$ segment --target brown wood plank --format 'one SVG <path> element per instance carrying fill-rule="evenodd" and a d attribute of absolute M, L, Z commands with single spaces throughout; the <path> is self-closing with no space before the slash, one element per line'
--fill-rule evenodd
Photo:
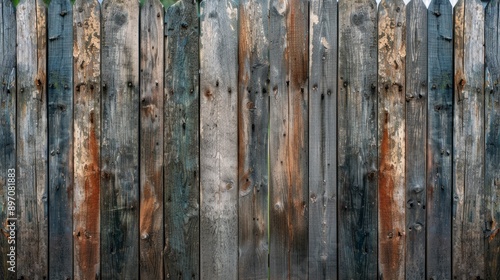
<path fill-rule="evenodd" d="M 338 17 L 336 0 L 314 0 L 310 2 L 309 19 L 309 57 L 310 61 L 309 66 L 309 150 L 309 251 L 308 259 L 309 273 L 309 279 L 337 279 L 337 172 L 336 168 L 337 146 L 337 46 L 337 23 Z"/>
<path fill-rule="evenodd" d="M 459 0 L 454 9 L 454 48 L 455 85 L 454 100 L 453 182 L 453 279 L 468 279 L 473 278 L 484 279 L 484 235 L 483 231 L 485 225 L 484 212 L 484 98 L 484 9 L 480 0 Z"/>
<path fill-rule="evenodd" d="M 200 48 L 200 176 L 201 201 L 200 206 L 200 275 L 207 279 L 236 279 L 238 272 L 238 138 L 237 132 L 238 126 L 237 120 L 238 52 L 238 2 L 230 0 L 224 1 L 202 1 L 200 5 L 200 23 L 201 27 Z"/>
<path fill-rule="evenodd" d="M 270 203 L 270 242 L 270 279 L 303 279 L 308 277 L 308 195 L 308 78 L 308 1 L 300 0 L 293 0 L 285 2 L 271 0 L 269 36 L 270 40 L 270 81 L 272 90 L 270 98 Z"/>
<path fill-rule="evenodd" d="M 425 229 L 426 213 L 426 172 L 427 130 L 427 8 L 422 0 L 414 0 L 407 5 L 406 14 L 407 27 L 406 32 L 407 39 L 406 46 L 406 122 L 405 167 L 406 211 L 406 227 L 402 230 L 406 233 L 405 248 L 405 261 L 406 279 L 425 279 L 425 239 L 426 233 Z"/>
<path fill-rule="evenodd" d="M 339 13 L 338 96 L 338 226 L 338 244 L 343 244 L 339 248 L 339 265 L 338 270 L 340 279 L 377 279 L 377 185 L 378 181 L 377 162 L 377 5 L 374 0 L 355 1 L 347 0 L 340 0 L 338 6 Z"/>
<path fill-rule="evenodd" d="M 0 279 L 17 279 L 16 274 L 15 261 L 11 261 L 11 257 L 15 257 L 16 245 L 14 236 L 10 234 L 15 233 L 12 223 L 17 226 L 17 222 L 9 219 L 16 218 L 18 212 L 15 208 L 19 207 L 16 198 L 16 90 L 16 12 L 13 4 L 11 0 L 2 0 L 0 3 L 0 49 L 1 53 L 0 62 L 0 80 L 1 84 L 0 95 L 0 139 L 0 147 L 2 147 L 0 154 L 0 215 L 1 229 L 0 240 Z"/>
<path fill-rule="evenodd" d="M 269 0 L 242 0 L 239 7 L 239 37 L 238 116 L 239 154 L 238 165 L 239 187 L 239 250 L 238 279 L 268 279 L 268 256 L 269 252 L 268 237 L 268 160 L 269 98 L 269 59 L 268 26 Z"/>
<path fill-rule="evenodd" d="M 48 195 L 47 191 L 48 183 L 48 171 L 47 160 L 48 152 L 47 129 L 46 55 L 47 37 L 46 22 L 47 14 L 46 7 L 42 0 L 21 0 L 16 8 L 17 28 L 17 147 L 17 185 L 19 208 L 17 239 L 19 243 L 17 249 L 17 277 L 27 279 L 47 279 L 48 275 Z"/>
<path fill-rule="evenodd" d="M 75 279 L 100 279 L 100 158 L 101 110 L 100 45 L 101 37 L 100 6 L 97 0 L 76 0 L 74 6 L 73 20 L 74 38 L 73 68 L 74 72 L 74 137 L 74 197 L 73 222 L 74 266 L 73 271 Z"/>
<path fill-rule="evenodd" d="M 426 206 L 426 274 L 427 279 L 451 279 L 452 253 L 451 239 L 452 235 L 452 169 L 453 133 L 453 19 L 451 3 L 447 0 L 434 0 L 429 5 L 427 18 L 428 26 L 428 81 L 427 85 L 428 97 L 427 169 L 426 202 L 421 203 L 420 207 Z M 414 224 L 411 231 L 419 231 L 420 225 Z"/>
<path fill-rule="evenodd" d="M 200 279 L 200 225 L 199 206 L 200 200 L 199 177 L 200 172 L 199 161 L 199 35 L 198 6 L 197 1 L 183 0 L 177 2 L 166 10 L 165 19 L 165 78 L 164 119 L 164 175 L 165 245 L 166 249 L 164 258 L 165 276 L 181 279 Z"/>
<path fill-rule="evenodd" d="M 141 279 L 163 279 L 163 250 L 164 246 L 163 205 L 163 107 L 164 85 L 163 81 L 164 61 L 163 5 L 157 0 L 145 0 L 141 2 L 140 13 L 140 133 L 140 244 L 140 258 L 139 263 L 140 275 Z"/>
<path fill-rule="evenodd" d="M 378 209 L 379 279 L 403 279 L 405 275 L 405 186 L 406 176 L 405 172 L 406 144 L 406 120 L 405 116 L 406 110 L 405 90 L 406 54 L 406 8 L 403 0 L 383 0 L 379 3 L 378 26 L 378 135 L 379 158 L 378 193 L 379 205 Z"/>
<path fill-rule="evenodd" d="M 499 85 L 500 79 L 500 1 L 496 0 L 491 0 L 486 8 L 485 19 L 485 73 L 486 77 L 485 92 L 485 198 L 486 209 L 485 216 L 486 222 L 485 241 L 485 262 L 486 268 L 485 275 L 485 279 L 493 279 L 500 274 L 500 235 L 498 235 L 500 228 L 500 172 L 499 168 L 500 160 L 500 89 Z"/>
<path fill-rule="evenodd" d="M 101 7 L 102 14 L 101 65 L 102 105 L 101 180 L 101 277 L 105 279 L 139 279 L 139 144 L 139 117 L 140 113 L 139 88 L 139 2 L 134 0 L 105 0 Z"/>

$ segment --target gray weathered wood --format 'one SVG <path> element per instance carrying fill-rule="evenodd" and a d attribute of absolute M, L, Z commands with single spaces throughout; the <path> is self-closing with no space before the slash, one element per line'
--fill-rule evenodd
<path fill-rule="evenodd" d="M 268 279 L 268 256 L 269 252 L 268 237 L 268 158 L 269 100 L 269 55 L 268 26 L 269 0 L 241 0 L 239 8 L 239 36 L 238 121 L 239 148 L 238 161 L 239 197 L 239 257 L 238 272 L 239 279 Z"/>
<path fill-rule="evenodd" d="M 163 80 L 164 64 L 164 57 L 163 6 L 159 0 L 145 0 L 141 2 L 140 13 L 140 105 L 140 200 L 140 256 L 139 265 L 141 279 L 163 279 L 163 249 L 164 245 L 163 204 L 163 107 L 164 85 Z"/>
<path fill-rule="evenodd" d="M 309 57 L 310 61 L 309 66 L 309 184 L 309 252 L 308 258 L 310 279 L 337 279 L 337 160 L 337 61 L 337 23 L 338 17 L 336 0 L 315 0 L 310 2 L 309 21 Z"/>
<path fill-rule="evenodd" d="M 379 3 L 378 26 L 378 147 L 379 156 L 378 193 L 378 225 L 379 279 L 403 279 L 405 275 L 405 189 L 406 176 L 405 172 L 406 154 L 406 121 L 405 116 L 406 102 L 405 98 L 406 50 L 406 7 L 403 0 L 383 0 Z"/>
<path fill-rule="evenodd" d="M 19 205 L 17 237 L 17 277 L 23 279 L 48 279 L 48 197 L 47 188 L 48 184 L 47 115 L 46 68 L 46 47 L 47 43 L 46 18 L 47 14 L 46 7 L 42 0 L 21 0 L 16 8 L 17 28 L 17 170 L 17 192 Z"/>
<path fill-rule="evenodd" d="M 485 226 L 484 213 L 484 91 L 484 10 L 480 0 L 460 0 L 454 8 L 454 48 L 455 86 L 454 99 L 453 184 L 453 230 L 452 236 L 453 279 L 484 279 L 484 235 L 483 231 Z"/>
<path fill-rule="evenodd" d="M 339 0 L 339 35 L 338 100 L 338 244 L 343 245 L 339 249 L 339 279 L 377 279 L 377 188 L 378 178 L 377 155 L 377 5 L 374 0 L 355 1 L 346 0 Z"/>
<path fill-rule="evenodd" d="M 199 208 L 200 198 L 199 177 L 200 173 L 199 158 L 199 41 L 198 3 L 190 0 L 182 0 L 167 8 L 165 16 L 165 56 L 164 143 L 164 157 L 165 163 L 164 176 L 165 230 L 166 248 L 164 260 L 165 275 L 172 278 L 185 279 L 200 279 L 200 227 Z"/>
<path fill-rule="evenodd" d="M 427 112 L 428 116 L 427 149 L 427 177 L 426 190 L 414 189 L 415 194 L 424 193 L 426 201 L 422 201 L 419 205 L 414 203 L 413 207 L 426 207 L 426 224 L 411 224 L 411 232 L 426 230 L 426 279 L 451 279 L 451 245 L 452 177 L 453 113 L 453 26 L 452 6 L 448 0 L 434 0 L 430 3 L 427 14 L 428 34 L 428 70 L 427 89 L 428 95 Z"/>
<path fill-rule="evenodd" d="M 101 60 L 102 98 L 101 185 L 101 277 L 105 279 L 139 279 L 139 273 L 139 133 L 139 2 L 135 0 L 105 0 L 102 4 L 102 38 L 101 42 L 102 52 Z"/>
<path fill-rule="evenodd" d="M 0 279 L 17 279 L 15 272 L 9 271 L 10 266 L 7 262 L 11 258 L 6 255 L 11 253 L 10 248 L 14 239 L 10 237 L 10 231 L 7 226 L 9 218 L 17 218 L 17 211 L 11 214 L 9 210 L 9 196 L 15 199 L 18 196 L 12 196 L 16 190 L 15 167 L 16 169 L 16 12 L 11 0 L 1 0 L 0 5 L 0 79 L 1 84 L 0 95 L 0 147 L 2 147 L 0 154 L 0 220 L 2 223 L 1 229 L 3 234 L 0 234 Z"/>
<path fill-rule="evenodd" d="M 48 164 L 48 181 L 49 247 L 49 279 L 70 279 L 73 275 L 73 258 L 67 256 L 73 256 L 73 229 L 72 225 L 73 217 L 73 104 L 73 8 L 70 0 L 52 0 L 48 8 L 47 25 L 48 41 L 47 45 L 48 121 L 48 147 L 49 151 Z"/>
<path fill-rule="evenodd" d="M 499 168 L 500 160 L 500 88 L 499 84 L 500 80 L 500 1 L 496 0 L 492 0 L 486 8 L 485 19 L 485 79 L 485 146 L 485 202 L 486 206 L 485 213 L 486 224 L 485 239 L 485 279 L 493 279 L 500 274 L 500 235 L 498 235 L 500 228 L 500 170 Z"/>
<path fill-rule="evenodd" d="M 201 263 L 200 274 L 207 279 L 236 279 L 238 272 L 238 159 L 237 111 L 238 59 L 237 45 L 238 41 L 238 1 L 228 0 L 219 1 L 203 0 L 200 5 L 200 23 L 201 27 L 200 48 L 200 186 L 201 193 L 200 214 L 200 259 Z"/>
<path fill-rule="evenodd" d="M 406 250 L 406 279 L 425 279 L 425 253 L 426 243 L 425 239 L 426 203 L 426 172 L 427 128 L 427 8 L 422 0 L 413 0 L 407 6 L 406 12 L 407 22 L 406 37 L 407 35 L 406 52 L 406 91 L 405 95 L 406 101 L 406 149 L 405 153 L 406 179 L 405 183 L 406 187 L 406 221 L 403 230 L 406 234 L 405 246 Z"/>
<path fill-rule="evenodd" d="M 74 79 L 73 83 L 74 97 L 74 113 L 73 117 L 74 135 L 74 179 L 73 222 L 74 266 L 73 271 L 75 279 L 100 279 L 100 273 L 100 149 L 101 117 L 100 60 L 101 25 L 100 20 L 100 6 L 97 0 L 76 0 L 74 5 L 73 22 L 74 37 L 73 46 L 73 63 Z"/>
<path fill-rule="evenodd" d="M 277 0 L 272 0 L 270 6 L 270 27 L 269 31 L 270 45 L 270 86 L 272 90 L 270 94 L 270 141 L 269 145 L 270 157 L 270 239 L 270 279 L 305 279 L 308 275 L 308 182 L 308 125 L 308 51 L 309 47 L 308 36 L 308 1 L 302 0 L 281 1 Z"/>

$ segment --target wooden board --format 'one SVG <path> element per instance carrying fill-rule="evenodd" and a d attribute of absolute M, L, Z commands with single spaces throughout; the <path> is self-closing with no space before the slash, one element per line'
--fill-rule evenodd
<path fill-rule="evenodd" d="M 17 28 L 17 170 L 17 195 L 19 204 L 17 238 L 18 242 L 17 253 L 17 277 L 27 279 L 48 279 L 48 195 L 47 191 L 48 179 L 48 170 L 47 109 L 46 56 L 47 37 L 46 22 L 47 14 L 46 7 L 42 0 L 21 0 L 16 8 Z"/>
<path fill-rule="evenodd" d="M 500 2 L 497 0 L 492 0 L 486 8 L 485 19 L 485 83 L 485 168 L 485 175 L 484 179 L 485 191 L 485 219 L 486 223 L 485 238 L 485 279 L 493 279 L 500 274 L 500 235 L 497 235 L 500 231 L 500 171 L 498 167 L 500 162 L 500 129 L 500 89 L 499 85 L 500 79 L 500 44 L 499 40 L 500 36 L 500 27 L 499 23 L 500 15 Z"/>
<path fill-rule="evenodd" d="M 426 230 L 426 277 L 436 279 L 451 279 L 451 256 L 452 252 L 451 245 L 452 232 L 451 228 L 452 194 L 453 115 L 453 23 L 452 6 L 448 0 L 434 0 L 430 3 L 427 14 L 428 34 L 428 71 L 427 90 L 428 94 L 427 111 L 428 116 L 427 147 L 427 189 L 422 191 L 426 198 L 426 202 L 421 203 L 420 207 L 426 207 L 426 222 L 421 230 Z M 421 225 L 414 224 L 411 232 L 418 231 Z M 418 203 L 413 207 L 419 207 Z"/>
<path fill-rule="evenodd" d="M 293 0 L 285 2 L 273 0 L 270 6 L 270 27 L 269 31 L 270 45 L 270 85 L 272 89 L 270 93 L 270 195 L 269 199 L 270 211 L 269 215 L 270 229 L 270 279 L 305 279 L 308 275 L 308 173 L 308 94 L 308 52 L 309 48 L 308 35 L 308 1 L 300 0 Z"/>
<path fill-rule="evenodd" d="M 159 0 L 146 0 L 141 2 L 140 13 L 140 100 L 140 205 L 140 271 L 140 278 L 145 279 L 163 279 L 163 258 L 164 236 L 163 213 L 163 109 L 164 84 L 163 82 L 164 56 L 163 6 Z"/>
<path fill-rule="evenodd" d="M 199 132 L 199 36 L 198 3 L 188 0 L 182 0 L 171 6 L 166 10 L 165 19 L 165 68 L 164 131 L 164 184 L 165 252 L 164 263 L 165 275 L 173 278 L 194 279 L 200 279 L 200 199 Z"/>
<path fill-rule="evenodd" d="M 406 250 L 405 257 L 406 279 L 425 279 L 425 266 L 426 232 L 425 228 L 426 220 L 426 167 L 427 135 L 427 64 L 427 8 L 422 0 L 416 0 L 409 3 L 406 10 L 406 34 L 407 38 L 406 47 L 406 118 L 405 163 L 406 207 L 406 218 L 404 231 L 406 236 L 405 245 Z"/>
<path fill-rule="evenodd" d="M 379 3 L 378 26 L 378 147 L 379 158 L 378 193 L 378 223 L 379 279 L 403 279 L 405 275 L 405 195 L 406 191 L 405 187 L 406 179 L 405 169 L 406 157 L 406 121 L 405 117 L 406 111 L 405 89 L 406 59 L 406 8 L 403 0 L 383 0 Z"/>
<path fill-rule="evenodd" d="M 484 75 L 484 10 L 480 0 L 459 0 L 454 9 L 454 48 L 455 85 L 454 98 L 453 187 L 453 237 L 452 241 L 453 261 L 453 277 L 457 279 L 468 279 L 473 278 L 484 279 L 484 235 L 483 231 L 485 226 L 484 213 Z"/>
<path fill-rule="evenodd" d="M 378 182 L 377 151 L 377 5 L 374 0 L 366 0 L 357 2 L 348 0 L 339 0 L 339 17 L 338 116 L 338 244 L 343 244 L 339 249 L 339 279 L 377 279 L 377 227 L 377 186 Z"/>
<path fill-rule="evenodd" d="M 73 8 L 70 0 L 52 0 L 48 8 L 47 19 L 47 26 L 48 40 L 47 47 L 48 119 L 48 147 L 49 151 L 48 162 L 48 183 L 49 242 L 49 279 L 70 279 L 73 274 L 73 258 L 67 257 L 73 255 L 73 229 L 72 225 L 73 219 L 73 106 Z"/>
<path fill-rule="evenodd" d="M 200 267 L 200 275 L 207 279 L 234 279 L 238 275 L 238 156 L 237 113 L 238 55 L 237 51 L 238 37 L 238 2 L 230 0 L 224 1 L 203 1 L 200 5 L 200 23 L 201 27 L 200 48 L 200 193 Z"/>
<path fill-rule="evenodd" d="M 336 0 L 315 0 L 310 2 L 309 19 L 309 119 L 309 253 L 308 257 L 309 273 L 308 278 L 313 279 L 337 279 L 337 273 L 337 160 L 337 76 L 337 25 L 338 17 Z"/>
<path fill-rule="evenodd" d="M 0 65 L 0 80 L 1 84 L 0 95 L 0 133 L 0 146 L 2 149 L 0 152 L 0 220 L 2 225 L 1 229 L 3 234 L 0 234 L 0 279 L 17 279 L 15 271 L 8 271 L 11 266 L 6 261 L 10 261 L 11 247 L 15 247 L 14 240 L 10 235 L 11 231 L 8 226 L 10 221 L 9 218 L 17 218 L 18 210 L 11 213 L 12 205 L 9 205 L 9 200 L 14 202 L 16 189 L 16 111 L 16 14 L 14 6 L 10 0 L 2 0 L 0 3 L 0 48 L 1 52 Z M 15 206 L 19 207 L 17 201 Z"/>
<path fill-rule="evenodd" d="M 102 106 L 101 179 L 101 247 L 101 266 L 102 278 L 125 279 L 139 279 L 139 139 L 139 2 L 134 0 L 105 0 L 102 4 L 102 29 L 101 52 Z"/>
<path fill-rule="evenodd" d="M 73 23 L 74 36 L 73 47 L 73 64 L 74 78 L 73 82 L 74 100 L 73 124 L 74 128 L 74 193 L 73 208 L 74 279 L 93 279 L 100 278 L 100 178 L 101 113 L 100 43 L 101 39 L 100 6 L 97 0 L 76 0 L 74 4 Z"/>
<path fill-rule="evenodd" d="M 269 43 L 268 26 L 269 0 L 241 0 L 239 8 L 239 38 L 238 113 L 238 140 L 239 144 L 238 163 L 239 193 L 238 217 L 239 225 L 239 244 L 238 275 L 239 279 L 268 279 L 268 256 L 269 252 L 268 237 L 268 140 L 269 118 Z"/>

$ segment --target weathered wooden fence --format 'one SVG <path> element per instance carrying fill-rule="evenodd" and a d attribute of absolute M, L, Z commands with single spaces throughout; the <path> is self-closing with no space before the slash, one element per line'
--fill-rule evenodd
<path fill-rule="evenodd" d="M 478 0 L 460 0 L 453 8 L 448 0 L 432 0 L 428 9 L 422 0 L 381 0 L 289 0 L 181 0 L 163 5 L 157 0 L 106 0 L 101 4 L 94 0 L 17 0 L 0 0 L 0 221 L 0 279 L 397 279 L 500 279 L 500 0 L 491 0 L 486 6 Z"/>

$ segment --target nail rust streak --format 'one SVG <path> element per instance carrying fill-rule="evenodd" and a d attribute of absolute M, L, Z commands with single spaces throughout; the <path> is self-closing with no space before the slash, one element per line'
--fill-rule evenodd
<path fill-rule="evenodd" d="M 75 221 L 82 221 L 82 227 L 77 229 L 77 239 L 74 241 L 79 243 L 80 252 L 77 256 L 78 260 L 77 264 L 82 268 L 81 271 L 85 273 L 86 280 L 95 278 L 94 271 L 88 267 L 97 267 L 99 262 L 99 231 L 100 195 L 99 168 L 99 146 L 95 132 L 96 128 L 94 122 L 90 122 L 90 129 L 88 146 L 89 156 L 85 170 L 85 179 L 84 188 L 85 192 L 84 199 L 81 203 L 81 211 L 75 213 Z M 94 113 L 90 112 L 89 120 L 94 119 Z"/>
<path fill-rule="evenodd" d="M 304 84 L 307 80 L 307 38 L 305 29 L 307 22 L 303 8 L 303 3 L 299 0 L 292 0 L 287 19 L 289 47 L 285 52 L 285 59 L 288 59 L 287 64 L 291 79 L 288 95 L 288 103 L 291 108 L 289 117 L 292 127 L 287 128 L 292 130 L 287 132 L 286 140 L 288 143 L 287 159 L 288 173 L 288 186 L 283 186 L 288 188 L 288 212 L 287 216 L 288 232 L 288 249 L 293 252 L 298 248 L 291 248 L 299 243 L 302 236 L 302 231 L 306 230 L 305 207 L 303 193 L 303 177 L 304 173 L 300 155 L 305 147 L 305 140 L 304 136 L 305 132 L 304 116 L 302 105 L 306 96 L 301 93 L 301 88 L 305 88 Z M 292 254 L 288 254 L 288 265 L 289 277 L 295 277 L 298 275 L 292 275 Z M 299 255 L 303 252 L 295 252 Z"/>
<path fill-rule="evenodd" d="M 394 199 L 393 194 L 395 187 L 394 179 L 391 173 L 394 168 L 391 161 L 391 151 L 388 127 L 389 119 L 389 113 L 386 111 L 383 126 L 383 134 L 381 142 L 380 167 L 379 184 L 379 204 L 380 234 L 379 239 L 381 252 L 380 253 L 381 263 L 386 264 L 392 268 L 396 268 L 398 265 L 397 242 L 397 233 L 394 229 L 393 219 L 394 219 L 393 213 L 398 210 L 392 208 Z M 391 238 L 388 237 L 392 234 Z"/>
<path fill-rule="evenodd" d="M 433 174 L 433 170 L 437 167 L 434 166 L 434 157 L 433 150 L 431 145 L 428 145 L 427 148 L 427 154 L 426 152 L 427 158 L 427 166 L 428 174 Z M 431 177 L 429 182 L 429 186 L 427 190 L 428 198 L 428 200 L 432 202 L 434 195 L 435 181 L 436 183 L 437 179 L 432 177 Z M 432 207 L 432 203 L 429 203 L 427 207 L 430 214 L 433 211 L 429 208 Z M 431 133 L 427 136 L 432 139 L 432 137 Z M 435 178 L 436 174 L 434 174 Z"/>
<path fill-rule="evenodd" d="M 500 229 L 496 228 L 498 229 L 493 230 L 489 237 L 489 241 L 493 241 L 494 239 L 497 235 L 500 230 Z"/>
<path fill-rule="evenodd" d="M 465 63 L 464 58 L 464 28 L 463 24 L 464 20 L 464 8 L 462 3 L 461 5 L 456 7 L 455 27 L 455 37 L 454 44 L 455 56 L 454 60 L 455 66 L 455 79 L 454 81 L 456 85 L 456 94 L 458 94 L 458 102 L 462 101 L 464 97 L 463 93 L 466 83 L 464 72 L 463 73 Z"/>
<path fill-rule="evenodd" d="M 305 18 L 305 11 L 302 10 L 301 0 L 292 0 L 290 7 L 290 14 L 288 18 L 289 36 L 290 55 L 288 63 L 289 71 L 291 74 L 291 81 L 298 89 L 306 83 L 308 72 L 308 48 L 306 25 L 307 27 L 307 21 Z"/>
<path fill-rule="evenodd" d="M 249 81 L 249 73 L 250 55 L 251 53 L 248 48 L 251 42 L 251 36 L 248 24 L 249 17 L 246 12 L 246 8 L 243 4 L 239 11 L 240 25 L 239 29 L 240 39 L 238 56 L 239 54 L 239 80 L 240 88 L 239 92 L 240 98 L 239 107 L 238 111 L 240 115 L 238 119 L 239 146 L 238 167 L 238 172 L 240 184 L 240 195 L 246 193 L 251 183 L 249 178 L 251 172 L 244 170 L 248 168 L 247 163 L 247 147 L 249 139 L 247 123 L 248 121 L 249 111 L 245 104 L 247 99 L 245 96 Z"/>
<path fill-rule="evenodd" d="M 149 236 L 151 231 L 152 225 L 153 214 L 157 208 L 155 205 L 157 200 L 155 196 L 151 191 L 152 187 L 150 183 L 146 180 L 143 190 L 143 195 L 141 204 L 140 217 L 140 230 L 141 236 Z"/>

